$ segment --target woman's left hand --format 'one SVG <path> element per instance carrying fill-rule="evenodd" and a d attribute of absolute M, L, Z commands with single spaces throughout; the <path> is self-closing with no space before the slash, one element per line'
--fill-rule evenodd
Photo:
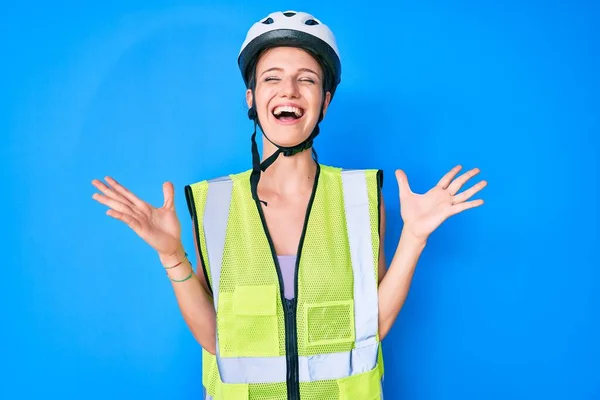
<path fill-rule="evenodd" d="M 479 173 L 479 169 L 475 168 L 454 179 L 462 167 L 460 165 L 455 167 L 443 176 L 437 185 L 424 194 L 416 194 L 411 191 L 405 172 L 396 170 L 396 177 L 399 185 L 401 216 L 404 223 L 404 230 L 413 235 L 419 240 L 426 241 L 430 234 L 448 218 L 465 210 L 483 205 L 482 199 L 466 201 L 486 186 L 487 182 L 483 180 L 457 195 L 461 187 L 470 179 Z"/>

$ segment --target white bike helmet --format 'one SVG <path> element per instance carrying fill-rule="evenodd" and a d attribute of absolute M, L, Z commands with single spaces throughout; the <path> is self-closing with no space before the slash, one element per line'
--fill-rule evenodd
<path fill-rule="evenodd" d="M 335 38 L 332 32 L 327 26 L 311 15 L 303 12 L 287 11 L 285 12 L 274 12 L 252 25 L 247 34 L 238 56 L 238 64 L 246 87 L 254 91 L 254 76 L 257 59 L 264 50 L 274 47 L 285 46 L 301 48 L 307 51 L 317 59 L 323 69 L 324 77 L 323 91 L 330 91 L 332 99 L 335 91 L 341 80 L 341 62 Z M 252 145 L 253 170 L 251 176 L 251 186 L 253 198 L 258 202 L 257 186 L 260 179 L 261 172 L 266 170 L 277 158 L 281 153 L 285 156 L 292 156 L 298 153 L 312 148 L 313 158 L 317 159 L 316 151 L 312 147 L 314 138 L 319 134 L 319 127 L 317 123 L 312 133 L 302 142 L 292 147 L 283 147 L 272 142 L 263 131 L 263 135 L 276 147 L 277 151 L 261 163 L 256 142 L 256 127 L 260 125 L 254 103 L 248 112 L 249 118 L 254 121 L 254 132 L 251 139 Z M 322 121 L 323 115 L 322 111 L 318 122 Z"/>
<path fill-rule="evenodd" d="M 324 24 L 313 16 L 305 12 L 287 11 L 285 12 L 274 12 L 254 24 L 249 30 L 245 40 L 241 47 L 238 58 L 238 64 L 245 83 L 248 87 L 256 58 L 265 49 L 278 46 L 291 46 L 305 49 L 317 57 L 325 69 L 324 73 L 329 76 L 330 81 L 325 89 L 331 92 L 332 98 L 338 84 L 341 80 L 341 62 L 335 38 L 331 30 Z"/>

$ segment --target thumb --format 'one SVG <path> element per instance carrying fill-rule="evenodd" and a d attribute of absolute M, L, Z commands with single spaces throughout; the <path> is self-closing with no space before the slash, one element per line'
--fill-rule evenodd
<path fill-rule="evenodd" d="M 395 174 L 398 182 L 399 192 L 400 198 L 404 198 L 407 195 L 412 193 L 412 191 L 409 184 L 408 179 L 405 172 L 401 170 L 396 170 Z"/>
<path fill-rule="evenodd" d="M 174 187 L 172 183 L 170 182 L 165 182 L 163 185 L 163 191 L 164 201 L 163 208 L 174 210 Z"/>

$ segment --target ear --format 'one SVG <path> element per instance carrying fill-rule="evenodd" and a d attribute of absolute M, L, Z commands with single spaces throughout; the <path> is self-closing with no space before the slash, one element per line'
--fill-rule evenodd
<path fill-rule="evenodd" d="M 327 110 L 331 100 L 331 92 L 327 91 L 325 94 L 325 100 L 323 104 L 323 118 L 325 117 Z"/>
<path fill-rule="evenodd" d="M 247 89 L 246 94 L 246 99 L 247 105 L 249 109 L 252 108 L 253 100 L 252 90 L 251 89 Z"/>

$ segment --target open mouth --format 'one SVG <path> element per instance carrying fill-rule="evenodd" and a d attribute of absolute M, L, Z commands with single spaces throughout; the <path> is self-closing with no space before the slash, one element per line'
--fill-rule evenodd
<path fill-rule="evenodd" d="M 274 117 L 278 120 L 282 122 L 287 122 L 287 123 L 296 121 L 300 119 L 304 115 L 304 111 L 302 108 L 291 106 L 279 106 L 274 108 L 272 112 Z"/>

